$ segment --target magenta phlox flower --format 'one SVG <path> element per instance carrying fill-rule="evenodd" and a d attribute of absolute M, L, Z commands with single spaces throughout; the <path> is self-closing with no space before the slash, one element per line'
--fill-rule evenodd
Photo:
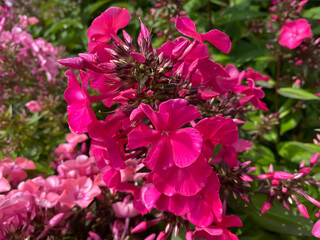
<path fill-rule="evenodd" d="M 180 168 L 175 165 L 167 169 L 158 169 L 152 173 L 153 175 L 153 183 L 158 190 L 166 195 L 171 196 L 177 194 L 184 196 L 192 196 L 196 194 L 204 188 L 207 184 L 208 178 L 212 171 L 210 166 L 204 157 L 201 154 L 198 159 L 194 163 L 189 166 L 184 168 Z"/>
<path fill-rule="evenodd" d="M 80 75 L 82 85 L 82 89 L 75 75 L 71 70 L 67 70 L 64 76 L 68 77 L 68 87 L 64 94 L 65 99 L 68 104 L 67 113 L 68 111 L 68 121 L 70 129 L 73 133 L 79 134 L 88 131 L 88 125 L 92 122 L 96 120 L 96 116 L 90 107 L 90 102 L 88 92 L 87 94 L 88 77 L 86 73 L 81 70 Z"/>
<path fill-rule="evenodd" d="M 126 166 L 123 159 L 123 148 L 121 143 L 115 141 L 113 135 L 119 130 L 121 121 L 121 117 L 116 117 L 110 114 L 106 120 L 107 121 L 97 121 L 93 123 L 89 126 L 89 135 L 92 139 L 91 146 L 91 150 L 94 156 L 97 157 L 96 162 L 101 171 L 104 165 L 109 165 L 113 168 L 119 170 L 125 168 Z M 102 160 L 102 162 L 98 163 L 97 160 Z"/>
<path fill-rule="evenodd" d="M 91 87 L 98 90 L 101 94 L 100 96 L 98 95 L 98 99 L 101 99 L 102 103 L 107 107 L 111 107 L 112 103 L 113 105 L 113 100 L 119 93 L 118 89 L 123 85 L 120 81 L 120 79 L 113 74 L 108 74 L 98 73 L 94 71 L 90 70 L 88 70 L 88 74 L 90 78 L 90 83 Z"/>
<path fill-rule="evenodd" d="M 191 42 L 187 38 L 183 37 L 179 37 L 174 40 L 174 42 L 170 41 L 168 41 L 161 46 L 157 51 L 158 55 L 159 54 L 163 53 L 163 57 L 166 59 L 169 59 L 173 57 L 178 60 L 183 54 L 183 59 L 179 60 L 180 62 L 191 63 L 195 60 L 197 59 L 201 60 L 202 59 L 207 59 L 209 56 L 209 51 L 208 47 L 204 44 L 203 43 L 199 43 L 195 46 L 189 51 L 189 49 Z M 181 65 L 178 62 L 177 65 Z"/>
<path fill-rule="evenodd" d="M 23 180 L 27 177 L 27 173 L 23 170 L 32 170 L 36 168 L 35 164 L 30 160 L 29 160 L 25 158 L 19 157 L 14 160 L 13 162 L 10 158 L 7 158 L 3 159 L 0 163 L 0 168 L 2 165 L 3 169 L 3 176 L 7 176 L 8 180 L 13 182 L 13 185 L 15 185 L 22 180 Z"/>
<path fill-rule="evenodd" d="M 245 97 L 241 98 L 240 97 L 239 104 L 243 106 L 247 104 L 249 102 L 251 102 L 253 106 L 264 111 L 268 111 L 269 110 L 264 102 L 263 103 L 260 99 L 264 98 L 265 95 L 262 89 L 262 86 L 258 87 L 255 87 L 255 84 L 253 80 L 249 78 L 248 80 L 247 78 L 248 86 L 248 87 L 242 85 L 238 85 L 234 87 L 234 92 L 236 93 L 240 93 L 245 95 Z"/>
<path fill-rule="evenodd" d="M 224 216 L 221 222 L 216 222 L 216 225 L 212 225 L 208 227 L 196 227 L 196 229 L 194 232 L 194 236 L 196 237 L 203 238 L 209 240 L 238 240 L 238 237 L 234 234 L 230 232 L 227 228 L 232 227 L 242 227 L 242 223 L 239 217 L 233 215 L 229 216 Z"/>
<path fill-rule="evenodd" d="M 318 238 L 320 238 L 320 220 L 318 220 L 313 227 L 312 231 L 312 235 Z"/>
<path fill-rule="evenodd" d="M 203 60 L 198 62 L 198 68 L 192 76 L 192 82 L 195 86 L 204 84 L 205 88 L 209 88 L 214 91 L 223 94 L 232 89 L 243 79 L 243 72 L 240 73 L 234 65 L 230 64 L 223 68 L 220 64 L 216 63 L 211 60 L 207 59 L 208 60 Z"/>
<path fill-rule="evenodd" d="M 186 17 L 179 17 L 178 15 L 177 19 L 174 20 L 176 25 L 177 30 L 184 35 L 192 38 L 199 42 L 206 41 L 210 42 L 210 43 L 223 52 L 227 53 L 230 51 L 231 47 L 231 42 L 228 36 L 224 33 L 218 30 L 214 29 L 204 34 L 200 33 L 199 35 L 196 31 L 196 27 L 193 21 L 190 19 Z"/>
<path fill-rule="evenodd" d="M 237 126 L 232 119 L 228 118 L 218 117 L 213 117 L 209 118 L 201 119 L 195 127 L 203 136 L 204 143 L 202 152 L 208 160 L 212 157 L 212 150 L 217 144 L 221 144 L 223 146 L 230 146 L 236 142 L 238 138 L 238 130 Z"/>
<path fill-rule="evenodd" d="M 130 19 L 130 15 L 126 8 L 110 7 L 93 21 L 87 32 L 87 35 L 90 40 L 89 45 L 89 51 L 93 49 L 98 43 L 107 43 L 111 39 L 118 41 L 119 37 L 116 35 L 119 29 L 124 28 L 128 24 Z"/>
<path fill-rule="evenodd" d="M 85 208 L 93 201 L 94 197 L 98 196 L 101 192 L 100 188 L 98 186 L 94 185 L 93 181 L 89 178 L 88 178 L 84 176 L 76 179 L 67 179 L 65 182 L 64 186 L 64 190 L 60 198 L 60 202 L 70 208 L 74 207 L 76 205 L 80 206 L 81 208 Z"/>
<path fill-rule="evenodd" d="M 243 139 L 239 139 L 230 146 L 222 146 L 222 147 L 219 152 L 213 159 L 210 163 L 212 164 L 216 164 L 221 163 L 222 160 L 224 160 L 230 168 L 231 168 L 238 165 L 240 163 L 238 160 L 237 156 L 237 152 L 242 152 L 251 149 L 251 145 L 250 141 Z"/>
<path fill-rule="evenodd" d="M 260 72 L 256 71 L 253 70 L 255 69 L 249 68 L 246 69 L 247 73 L 246 71 L 244 78 L 250 78 L 254 80 L 255 81 L 269 81 L 270 79 L 270 77 L 266 75 L 262 75 Z"/>
<path fill-rule="evenodd" d="M 293 49 L 297 47 L 302 43 L 305 38 L 311 38 L 312 36 L 311 27 L 307 20 L 305 19 L 296 19 L 298 20 L 286 22 L 283 26 L 280 33 L 279 40 L 279 44 L 290 49 Z"/>
<path fill-rule="evenodd" d="M 198 195 L 189 197 L 176 194 L 177 195 L 169 196 L 165 195 L 160 192 L 151 184 L 147 185 L 146 183 L 145 189 L 142 189 L 143 194 L 143 200 L 149 212 L 154 207 L 159 210 L 163 211 L 167 211 L 172 213 L 178 216 L 181 216 L 186 214 L 196 207 L 198 203 L 199 196 Z"/>
<path fill-rule="evenodd" d="M 154 111 L 149 105 L 141 104 L 139 107 L 152 122 L 156 130 L 150 129 L 135 129 L 127 135 L 129 139 L 127 148 L 130 149 L 152 145 L 149 149 L 145 162 L 147 167 L 153 170 L 156 169 L 167 169 L 175 165 L 182 168 L 189 166 L 196 161 L 200 154 L 202 146 L 202 138 L 198 131 L 192 128 L 188 128 L 178 129 L 193 120 L 201 117 L 201 115 L 195 107 L 191 105 L 187 105 L 188 101 L 181 99 L 172 99 L 160 104 L 158 112 Z"/>
<path fill-rule="evenodd" d="M 188 220 L 192 223 L 197 226 L 209 226 L 215 218 L 216 219 L 221 222 L 223 209 L 222 207 L 222 203 L 219 196 L 220 183 L 216 174 L 213 170 L 207 182 L 206 187 L 198 194 L 199 198 L 196 205 L 187 215 Z"/>

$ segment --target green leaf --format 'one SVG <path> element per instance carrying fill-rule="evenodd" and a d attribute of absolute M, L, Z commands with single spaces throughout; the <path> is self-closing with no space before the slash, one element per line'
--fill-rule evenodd
<path fill-rule="evenodd" d="M 262 205 L 267 199 L 265 195 L 257 194 L 251 198 L 253 204 L 258 211 L 250 211 L 249 214 L 253 219 L 255 223 L 259 225 L 263 228 L 270 231 L 282 234 L 286 234 L 296 236 L 311 236 L 311 230 L 314 224 L 311 220 L 307 219 L 296 212 L 288 211 L 276 200 L 273 202 L 272 206 L 269 211 L 268 211 L 263 215 L 260 214 Z"/>
<path fill-rule="evenodd" d="M 221 144 L 217 144 L 213 149 L 212 156 L 213 157 L 220 152 L 220 151 L 222 147 L 222 145 Z"/>
<path fill-rule="evenodd" d="M 216 18 L 215 23 L 216 24 L 224 24 L 237 21 L 241 21 L 248 20 L 256 18 L 259 18 L 267 16 L 267 14 L 263 12 L 260 12 L 247 9 L 239 10 L 236 5 L 235 7 L 231 8 L 227 8 L 227 11 L 223 12 L 220 17 Z"/>
<path fill-rule="evenodd" d="M 228 5 L 228 4 L 222 1 L 218 0 L 210 0 L 211 3 L 221 6 L 227 7 Z"/>
<path fill-rule="evenodd" d="M 304 11 L 302 15 L 304 18 L 308 18 L 318 20 L 320 20 L 320 7 L 315 7 Z"/>
<path fill-rule="evenodd" d="M 5 113 L 5 117 L 8 118 L 12 119 L 11 118 L 13 113 L 13 110 L 12 105 L 10 105 Z"/>
<path fill-rule="evenodd" d="M 282 119 L 281 118 L 280 125 L 280 133 L 281 135 L 290 130 L 296 127 L 302 118 L 302 114 L 301 109 L 300 111 L 296 111 L 295 113 L 289 115 Z"/>
<path fill-rule="evenodd" d="M 314 94 L 302 89 L 288 88 L 280 88 L 278 91 L 279 94 L 285 97 L 292 98 L 292 99 L 309 100 L 320 100 L 320 98 L 315 95 Z"/>
<path fill-rule="evenodd" d="M 262 145 L 256 145 L 258 146 L 253 145 L 252 148 L 244 156 L 246 160 L 249 160 L 253 162 L 257 162 L 263 165 L 268 165 L 274 163 L 275 163 L 275 157 L 272 151 L 268 148 Z"/>
<path fill-rule="evenodd" d="M 280 156 L 292 162 L 299 164 L 304 160 L 308 163 L 310 158 L 316 153 L 320 152 L 320 146 L 314 144 L 297 142 L 298 141 L 290 141 L 288 142 L 284 142 L 279 144 L 278 147 L 278 152 Z"/>
<path fill-rule="evenodd" d="M 84 10 L 84 12 L 88 14 L 92 14 L 100 8 L 105 4 L 111 1 L 109 0 L 101 0 L 103 1 L 98 1 L 95 3 L 88 5 Z"/>
<path fill-rule="evenodd" d="M 63 19 L 57 23 L 53 25 L 48 29 L 46 31 L 44 34 L 45 37 L 49 36 L 50 34 L 54 34 L 58 31 L 62 29 L 64 29 L 70 26 L 73 26 L 81 29 L 83 27 L 80 23 L 80 19 L 76 18 L 77 19 L 64 18 L 66 19 Z"/>
<path fill-rule="evenodd" d="M 279 117 L 280 119 L 286 116 L 290 113 L 292 112 L 292 108 L 294 104 L 295 102 L 296 104 L 296 100 L 291 99 L 287 99 L 284 104 L 280 107 L 279 112 Z"/>

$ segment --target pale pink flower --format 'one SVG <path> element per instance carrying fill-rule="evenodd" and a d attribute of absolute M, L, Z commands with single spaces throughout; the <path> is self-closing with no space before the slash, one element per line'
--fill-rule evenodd
<path fill-rule="evenodd" d="M 36 168 L 35 164 L 30 160 L 29 160 L 25 158 L 19 157 L 14 160 L 13 162 L 10 158 L 6 158 L 1 161 L 0 164 L 3 168 L 3 175 L 7 175 L 7 176 L 9 180 L 14 182 L 14 185 L 27 177 L 27 173 L 23 170 L 31 170 Z"/>
<path fill-rule="evenodd" d="M 0 192 L 5 192 L 10 190 L 11 188 L 11 187 L 7 180 L 5 180 L 7 179 L 3 177 L 3 167 L 0 167 Z"/>
<path fill-rule="evenodd" d="M 122 202 L 116 202 L 112 204 L 112 207 L 115 213 L 115 216 L 119 218 L 132 218 L 140 214 L 134 207 L 133 205 L 133 201 L 129 199 L 132 197 L 129 195 L 127 196 L 126 196 Z"/>
<path fill-rule="evenodd" d="M 30 101 L 24 105 L 31 111 L 29 112 L 33 112 L 33 113 L 41 111 L 41 107 L 42 108 L 40 103 L 37 101 L 34 100 Z"/>
<path fill-rule="evenodd" d="M 93 183 L 91 179 L 84 176 L 76 179 L 67 179 L 65 182 L 64 187 L 63 185 L 64 190 L 60 198 L 60 202 L 70 208 L 74 207 L 76 205 L 80 206 L 81 208 L 85 208 L 93 201 L 94 197 L 98 196 L 101 192 L 100 188 Z"/>

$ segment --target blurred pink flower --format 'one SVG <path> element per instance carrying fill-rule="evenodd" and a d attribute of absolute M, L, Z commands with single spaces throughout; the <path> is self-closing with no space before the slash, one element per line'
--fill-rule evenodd
<path fill-rule="evenodd" d="M 281 30 L 280 36 L 279 39 L 279 44 L 290 49 L 293 49 L 299 46 L 303 41 L 303 39 L 312 37 L 312 34 L 310 25 L 306 19 L 298 19 L 295 21 L 291 21 L 284 24 Z"/>
<path fill-rule="evenodd" d="M 33 112 L 33 113 L 41 111 L 41 104 L 37 101 L 33 100 L 31 101 L 30 101 L 24 105 L 31 111 L 29 112 Z"/>
<path fill-rule="evenodd" d="M 35 164 L 30 160 L 26 159 L 27 158 L 18 157 L 14 161 L 9 158 L 6 158 L 1 161 L 0 164 L 3 168 L 3 175 L 8 175 L 9 180 L 14 182 L 14 185 L 27 177 L 27 173 L 23 170 L 31 170 L 36 168 Z"/>

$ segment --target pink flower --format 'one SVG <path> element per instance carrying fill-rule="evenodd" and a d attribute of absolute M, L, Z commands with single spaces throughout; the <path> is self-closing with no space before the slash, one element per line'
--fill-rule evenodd
<path fill-rule="evenodd" d="M 266 75 L 262 75 L 260 72 L 256 71 L 253 70 L 255 69 L 249 68 L 246 69 L 247 73 L 246 71 L 244 78 L 250 78 L 254 80 L 255 81 L 269 81 L 270 77 Z"/>
<path fill-rule="evenodd" d="M 240 105 L 244 106 L 245 105 L 249 102 L 251 102 L 255 107 L 264 111 L 268 111 L 268 109 L 265 103 L 260 100 L 260 99 L 264 98 L 265 95 L 263 91 L 262 90 L 262 86 L 258 87 L 255 87 L 255 84 L 253 80 L 249 78 L 247 81 L 248 81 L 248 87 L 240 85 L 234 87 L 234 92 L 237 93 L 241 93 L 245 95 L 247 95 L 239 100 Z"/>
<path fill-rule="evenodd" d="M 5 179 L 7 178 L 4 178 L 2 173 L 3 171 L 3 167 L 0 167 L 0 192 L 5 192 L 10 190 L 11 188 L 11 187 L 7 180 Z"/>
<path fill-rule="evenodd" d="M 75 75 L 71 70 L 67 70 L 65 74 L 68 78 L 68 87 L 64 94 L 65 99 L 68 104 L 67 113 L 68 111 L 68 121 L 70 129 L 73 133 L 80 133 L 87 132 L 87 128 L 90 123 L 96 120 L 96 116 L 90 107 L 90 102 L 88 92 L 87 94 L 88 77 L 86 73 L 82 71 L 80 72 L 80 76 L 82 84 L 82 88 L 81 88 Z"/>
<path fill-rule="evenodd" d="M 209 240 L 237 240 L 238 238 L 235 234 L 231 233 L 227 228 L 232 227 L 242 227 L 242 223 L 240 219 L 236 216 L 232 215 L 230 216 L 224 216 L 223 220 L 220 222 L 216 222 L 216 223 L 215 227 L 214 225 L 207 227 L 203 228 L 196 227 L 196 229 L 194 233 L 194 236 L 201 238 L 203 238 Z"/>
<path fill-rule="evenodd" d="M 312 34 L 310 25 L 306 19 L 296 19 L 298 20 L 287 22 L 285 23 L 282 28 L 280 34 L 279 40 L 279 44 L 290 49 L 293 49 L 299 46 L 303 41 L 303 39 L 312 37 Z"/>
<path fill-rule="evenodd" d="M 199 121 L 195 128 L 202 134 L 204 142 L 202 151 L 206 158 L 209 159 L 212 157 L 212 150 L 217 144 L 221 144 L 223 146 L 230 146 L 236 142 L 238 138 L 238 129 L 235 123 L 230 118 L 216 117 L 212 117 L 210 118 L 206 118 Z"/>
<path fill-rule="evenodd" d="M 320 238 L 320 220 L 318 220 L 315 224 L 312 230 L 312 233 L 315 237 Z"/>
<path fill-rule="evenodd" d="M 93 161 L 93 157 L 89 157 L 85 155 L 78 155 L 75 160 L 68 160 L 59 165 L 57 169 L 59 174 L 61 178 L 77 178 L 81 176 L 86 176 L 92 174 L 93 170 L 93 165 L 92 167 Z"/>
<path fill-rule="evenodd" d="M 80 143 L 87 140 L 88 138 L 86 134 L 76 134 L 70 133 L 66 135 L 66 139 L 68 143 L 64 143 L 60 144 L 56 150 L 54 151 L 58 154 L 66 152 L 68 153 L 72 153 L 75 149 L 78 143 Z"/>
<path fill-rule="evenodd" d="M 203 156 L 201 155 L 194 163 L 189 166 L 184 168 L 180 168 L 176 166 L 173 166 L 167 169 L 159 169 L 153 173 L 153 182 L 156 188 L 161 192 L 169 196 L 171 196 L 175 194 L 179 194 L 185 196 L 192 196 L 196 194 L 204 188 L 207 184 L 208 178 L 212 171 L 210 166 Z"/>
<path fill-rule="evenodd" d="M 222 204 L 219 195 L 220 183 L 216 174 L 213 170 L 208 180 L 207 185 L 203 189 L 197 196 L 197 203 L 195 207 L 186 215 L 189 221 L 197 226 L 207 226 L 211 224 L 214 219 L 221 221 L 222 219 Z"/>
<path fill-rule="evenodd" d="M 134 207 L 132 201 L 130 201 L 131 196 L 129 195 L 127 196 L 126 196 L 122 202 L 116 202 L 112 204 L 112 207 L 115 213 L 115 216 L 119 218 L 132 218 L 140 214 Z"/>
<path fill-rule="evenodd" d="M 33 112 L 33 113 L 41 111 L 41 104 L 38 102 L 34 100 L 30 101 L 24 105 L 31 111 L 29 112 Z"/>
<path fill-rule="evenodd" d="M 105 44 L 107 42 L 112 38 L 117 41 L 120 38 L 116 35 L 119 29 L 124 28 L 128 23 L 130 19 L 129 12 L 124 8 L 114 7 L 110 7 L 98 17 L 93 21 L 87 32 L 87 35 L 90 40 L 89 43 L 89 50 L 91 51 L 94 47 L 98 45 L 97 43 L 101 43 Z"/>
<path fill-rule="evenodd" d="M 218 30 L 214 29 L 204 34 L 198 34 L 196 31 L 196 27 L 193 21 L 190 19 L 186 17 L 179 17 L 178 15 L 177 19 L 174 20 L 178 31 L 186 36 L 193 38 L 197 41 L 201 43 L 203 41 L 207 41 L 223 52 L 228 53 L 230 53 L 229 52 L 231 48 L 231 42 L 228 36 L 224 33 Z"/>
<path fill-rule="evenodd" d="M 76 205 L 80 206 L 81 208 L 85 208 L 93 201 L 94 197 L 98 196 L 101 192 L 100 188 L 93 183 L 91 179 L 84 176 L 76 179 L 67 179 L 64 185 L 64 190 L 59 201 L 70 208 L 74 207 Z"/>
<path fill-rule="evenodd" d="M 25 158 L 19 157 L 14 160 L 13 162 L 10 158 L 6 158 L 1 161 L 0 164 L 3 168 L 3 175 L 8 175 L 9 180 L 14 182 L 14 184 L 15 184 L 24 179 L 27 177 L 27 173 L 23 170 L 31 170 L 36 168 L 35 164 L 30 160 L 29 160 Z"/>
<path fill-rule="evenodd" d="M 145 162 L 148 168 L 152 169 L 167 169 L 175 165 L 181 168 L 189 166 L 196 161 L 200 154 L 202 146 L 202 138 L 199 132 L 192 128 L 188 128 L 178 129 L 189 122 L 201 117 L 201 115 L 195 107 L 191 105 L 187 105 L 188 101 L 181 99 L 172 99 L 160 104 L 159 108 L 159 112 L 155 112 L 150 106 L 142 103 L 139 107 L 139 110 L 145 114 L 151 121 L 156 129 L 154 130 L 146 127 L 134 129 L 128 136 L 129 140 L 127 147 L 129 149 L 134 149 L 139 147 L 152 145 L 149 149 Z"/>

